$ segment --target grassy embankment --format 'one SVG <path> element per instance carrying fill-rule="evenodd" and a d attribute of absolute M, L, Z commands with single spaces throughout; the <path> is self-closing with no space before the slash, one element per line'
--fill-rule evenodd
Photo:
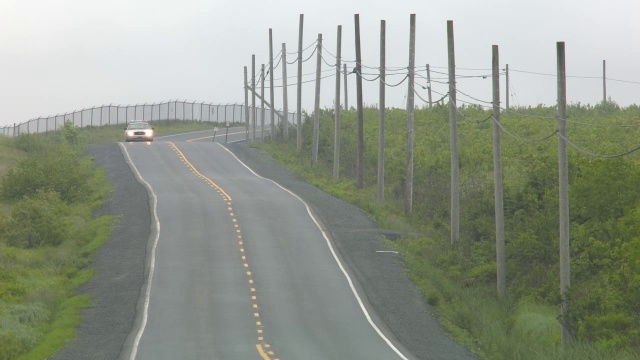
<path fill-rule="evenodd" d="M 321 111 L 318 164 L 311 167 L 312 119 L 307 119 L 303 131 L 303 150 L 297 151 L 294 138 L 288 143 L 272 142 L 256 146 L 315 186 L 365 209 L 381 226 L 423 234 L 388 244 L 402 254 L 413 279 L 423 292 L 426 300 L 437 308 L 439 318 L 455 338 L 485 359 L 640 359 L 640 186 L 640 159 L 636 153 L 612 159 L 595 158 L 569 149 L 572 277 L 570 323 L 575 339 L 574 344 L 563 351 L 560 345 L 559 304 L 558 186 L 557 137 L 534 144 L 518 141 L 503 134 L 502 142 L 507 251 L 508 297 L 502 301 L 497 300 L 495 288 L 495 236 L 493 192 L 492 122 L 473 123 L 459 118 L 460 179 L 461 185 L 461 240 L 451 246 L 449 225 L 450 161 L 448 107 L 416 110 L 414 169 L 413 214 L 404 216 L 404 190 L 406 178 L 406 110 L 388 109 L 386 118 L 385 201 L 383 206 L 375 202 L 378 146 L 378 111 L 365 108 L 365 188 L 355 190 L 356 130 L 356 111 L 342 112 L 340 181 L 332 180 L 334 118 L 332 109 Z M 617 126 L 623 124 L 640 125 L 640 107 L 634 106 L 622 109 L 611 102 L 595 106 L 571 105 L 569 111 L 569 136 L 573 142 L 595 153 L 608 154 L 621 153 L 639 145 L 640 128 Z M 534 118 L 509 114 L 502 117 L 503 125 L 521 138 L 540 139 L 557 129 L 557 121 L 541 118 L 556 116 L 555 108 L 536 107 L 516 110 Z M 484 119 L 490 114 L 482 108 L 461 108 L 469 118 Z M 474 286 L 462 287 L 462 279 L 476 278 Z M 613 125 L 608 127 L 587 126 L 576 122 Z"/>
<path fill-rule="evenodd" d="M 66 343 L 75 337 L 75 328 L 81 323 L 81 309 L 93 306 L 89 295 L 77 295 L 76 289 L 93 276 L 94 270 L 90 265 L 97 251 L 110 238 L 110 229 L 118 219 L 108 216 L 94 218 L 92 214 L 105 200 L 111 188 L 102 169 L 94 167 L 91 159 L 82 155 L 87 144 L 117 142 L 123 139 L 123 126 L 107 126 L 99 128 L 78 129 L 71 127 L 44 135 L 23 135 L 15 139 L 0 137 L 0 360 L 17 359 L 44 359 L 60 350 Z M 193 122 L 162 123 L 155 124 L 157 135 L 189 131 L 210 129 L 212 124 Z"/>

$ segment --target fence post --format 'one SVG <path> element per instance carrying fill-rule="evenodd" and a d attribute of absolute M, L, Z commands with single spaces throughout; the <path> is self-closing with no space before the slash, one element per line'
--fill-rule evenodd
<path fill-rule="evenodd" d="M 457 115 L 456 92 L 457 92 L 455 78 L 455 59 L 454 42 L 453 21 L 449 20 L 447 24 L 448 54 L 449 80 L 449 96 L 450 138 L 451 160 L 451 243 L 453 244 L 459 240 L 459 232 L 460 228 L 459 219 L 459 168 L 458 155 L 457 132 Z"/>

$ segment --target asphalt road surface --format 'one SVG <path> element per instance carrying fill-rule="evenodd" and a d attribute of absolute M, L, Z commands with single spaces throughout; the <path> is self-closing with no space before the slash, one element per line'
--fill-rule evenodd
<path fill-rule="evenodd" d="M 113 232 L 117 247 L 108 242 L 96 261 L 96 277 L 81 290 L 93 294 L 96 308 L 88 310 L 78 337 L 57 359 L 473 359 L 472 354 L 449 338 L 431 315 L 433 311 L 407 277 L 397 254 L 387 252 L 380 238 L 383 233 L 359 210 L 310 186 L 244 144 L 233 143 L 246 138 L 243 129 L 231 129 L 226 146 L 214 142 L 211 131 L 157 138 L 153 143 L 128 143 L 94 149 L 97 164 L 106 167 L 117 188 L 106 213 L 127 213 Z M 141 228 L 146 230 L 144 239 L 129 238 Z M 132 258 L 114 268 L 113 259 Z M 130 242 L 118 242 L 119 237 L 128 237 Z M 217 132 L 215 141 L 224 143 Z M 140 192 L 148 198 L 140 202 Z"/>

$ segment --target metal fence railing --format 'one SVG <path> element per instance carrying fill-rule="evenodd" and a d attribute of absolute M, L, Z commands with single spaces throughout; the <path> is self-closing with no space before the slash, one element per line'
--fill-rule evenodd
<path fill-rule="evenodd" d="M 199 121 L 221 123 L 245 123 L 245 104 L 217 104 L 182 100 L 168 100 L 170 101 L 150 104 L 122 105 L 104 105 L 51 116 L 36 118 L 17 124 L 0 127 L 0 135 L 13 137 L 26 133 L 44 133 L 61 129 L 66 121 L 71 121 L 74 126 L 82 128 L 92 126 L 99 126 L 125 124 L 133 120 L 154 121 L 176 120 Z M 265 108 L 264 115 L 265 127 L 270 121 L 271 109 Z M 262 109 L 258 108 L 255 112 L 257 126 L 261 123 Z M 291 123 L 295 121 L 295 113 L 288 113 L 288 119 Z M 278 116 L 274 116 L 277 122 Z"/>

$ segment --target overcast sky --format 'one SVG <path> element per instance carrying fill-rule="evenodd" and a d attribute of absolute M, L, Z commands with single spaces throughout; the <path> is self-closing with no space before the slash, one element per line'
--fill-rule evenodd
<path fill-rule="evenodd" d="M 515 70 L 552 74 L 556 73 L 556 41 L 566 41 L 567 75 L 593 77 L 597 79 L 569 78 L 567 101 L 594 104 L 602 100 L 602 62 L 607 60 L 607 77 L 636 83 L 607 81 L 607 94 L 621 105 L 640 104 L 640 0 L 537 0 L 357 1 L 353 0 L 295 1 L 246 0 L 240 1 L 210 0 L 115 0 L 103 1 L 81 0 L 0 0 L 0 126 L 103 104 L 127 104 L 159 102 L 177 98 L 218 103 L 243 103 L 243 65 L 251 66 L 251 56 L 255 53 L 257 64 L 268 63 L 268 30 L 273 29 L 275 54 L 285 42 L 289 53 L 297 50 L 299 14 L 304 14 L 304 46 L 311 45 L 322 32 L 324 47 L 335 55 L 337 24 L 343 27 L 343 60 L 355 60 L 354 14 L 360 14 L 363 65 L 379 66 L 380 19 L 386 21 L 387 43 L 387 67 L 406 67 L 408 63 L 409 19 L 412 12 L 417 15 L 416 64 L 422 72 L 427 63 L 436 71 L 447 72 L 446 20 L 454 20 L 457 75 L 480 75 L 491 72 L 462 69 L 489 69 L 491 65 L 491 45 L 500 45 L 500 67 L 509 64 L 513 105 L 556 104 L 556 77 L 523 73 Z M 491 79 L 460 78 L 458 85 L 460 90 L 481 100 L 491 100 Z M 387 89 L 387 106 L 404 108 L 407 85 Z M 335 90 L 335 78 L 322 79 L 322 107 L 332 107 Z M 363 93 L 365 104 L 378 104 L 378 82 L 366 83 Z M 314 82 L 303 86 L 303 107 L 311 113 L 314 101 Z M 304 63 L 305 80 L 313 80 L 316 62 L 315 57 Z M 349 78 L 349 106 L 355 105 L 355 79 L 352 74 Z M 295 110 L 295 85 L 289 88 L 289 108 Z M 433 81 L 434 91 L 446 93 L 446 86 Z M 276 107 L 281 108 L 281 89 L 277 89 Z M 288 65 L 288 76 L 296 74 L 296 65 Z M 274 72 L 279 86 L 282 72 L 280 66 Z M 402 80 L 401 76 L 387 78 L 388 84 Z M 325 51 L 325 59 L 332 64 L 333 58 Z M 296 54 L 288 54 L 288 62 L 294 61 Z M 431 73 L 436 80 L 446 75 Z M 459 95 L 459 100 L 477 101 Z M 417 107 L 425 104 L 416 98 Z M 424 98 L 427 91 L 418 88 Z"/>

